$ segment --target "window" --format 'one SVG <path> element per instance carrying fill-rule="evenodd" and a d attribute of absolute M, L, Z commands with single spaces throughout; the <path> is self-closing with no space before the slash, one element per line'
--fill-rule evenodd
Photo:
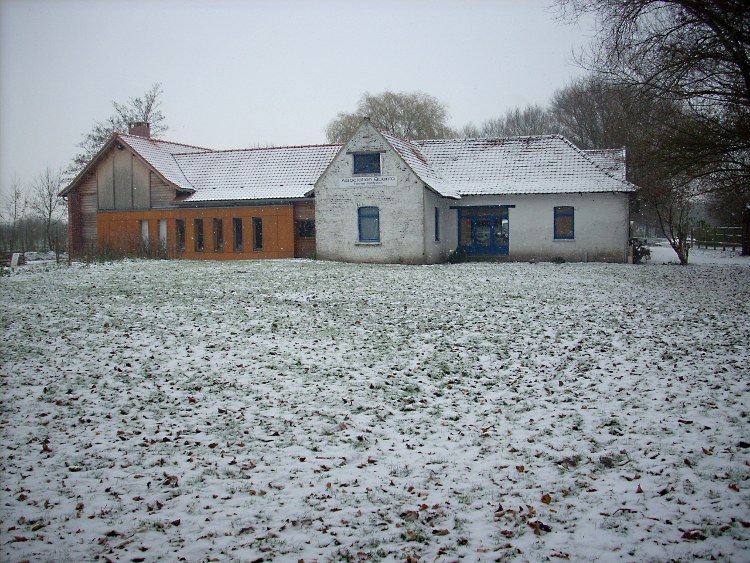
<path fill-rule="evenodd" d="M 434 238 L 435 242 L 439 242 L 440 238 L 440 225 L 439 221 L 440 217 L 439 208 L 435 206 L 434 211 L 434 222 L 435 220 L 434 229 Z"/>
<path fill-rule="evenodd" d="M 379 207 L 359 207 L 358 212 L 359 242 L 380 242 L 379 219 Z"/>
<path fill-rule="evenodd" d="M 147 247 L 150 241 L 149 232 L 149 220 L 140 220 L 142 244 Z"/>
<path fill-rule="evenodd" d="M 219 218 L 213 218 L 213 231 L 214 251 L 218 252 L 223 251 L 224 246 L 223 225 L 223 219 Z"/>
<path fill-rule="evenodd" d="M 380 174 L 381 170 L 380 159 L 380 153 L 363 153 L 359 154 L 355 153 L 353 156 L 353 174 Z"/>
<path fill-rule="evenodd" d="M 315 236 L 315 221 L 310 219 L 303 219 L 297 221 L 297 234 L 299 238 L 311 238 Z"/>
<path fill-rule="evenodd" d="M 176 219 L 176 245 L 178 251 L 184 252 L 186 247 L 186 227 L 185 220 L 181 219 Z"/>
<path fill-rule="evenodd" d="M 242 218 L 233 218 L 233 251 L 243 251 L 244 247 L 243 236 L 243 222 Z"/>
<path fill-rule="evenodd" d="M 200 252 L 204 250 L 204 230 L 203 219 L 194 219 L 194 246 L 196 252 Z"/>
<path fill-rule="evenodd" d="M 560 206 L 554 208 L 554 239 L 574 239 L 574 208 L 571 206 Z"/>
<path fill-rule="evenodd" d="M 262 218 L 252 217 L 253 233 L 253 250 L 262 250 L 263 246 L 263 237 L 262 222 Z"/>
<path fill-rule="evenodd" d="M 165 250 L 167 247 L 167 219 L 160 219 L 158 224 L 159 228 L 159 242 L 161 250 Z"/>

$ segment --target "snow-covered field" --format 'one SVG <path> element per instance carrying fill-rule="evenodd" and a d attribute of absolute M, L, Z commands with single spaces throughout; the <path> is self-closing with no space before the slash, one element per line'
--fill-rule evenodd
<path fill-rule="evenodd" d="M 229 262 L 137 261 L 57 268 L 53 263 L 28 266 L 0 279 L 1 433 L 0 559 L 4 561 L 203 561 L 454 560 L 585 561 L 750 560 L 750 263 L 726 265 L 478 264 L 427 266 L 349 265 L 308 261 Z"/>

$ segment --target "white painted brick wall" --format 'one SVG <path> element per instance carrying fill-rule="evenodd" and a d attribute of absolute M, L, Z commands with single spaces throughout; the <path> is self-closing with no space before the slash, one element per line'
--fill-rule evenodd
<path fill-rule="evenodd" d="M 627 258 L 627 245 L 629 233 L 629 194 L 616 193 L 589 193 L 579 194 L 496 196 L 474 196 L 461 198 L 459 205 L 515 205 L 509 212 L 509 260 L 548 260 L 560 256 L 567 261 L 588 261 L 625 262 Z M 555 206 L 574 206 L 574 240 L 554 240 L 554 210 Z"/>
<path fill-rule="evenodd" d="M 365 124 L 337 156 L 315 185 L 316 233 L 316 255 L 322 259 L 356 262 L 405 263 L 425 263 L 424 224 L 424 185 L 409 169 L 371 124 Z M 396 176 L 397 186 L 364 187 L 360 186 L 341 186 L 340 179 L 353 177 L 353 155 L 349 151 L 381 151 L 381 176 Z M 380 211 L 380 243 L 359 243 L 358 208 L 364 206 L 378 207 Z"/>
<path fill-rule="evenodd" d="M 458 200 L 444 198 L 429 190 L 425 190 L 424 220 L 425 228 L 424 235 L 425 263 L 439 263 L 447 261 L 450 252 L 457 247 L 457 212 L 450 206 L 457 205 Z M 440 240 L 435 242 L 435 206 L 440 210 Z"/>

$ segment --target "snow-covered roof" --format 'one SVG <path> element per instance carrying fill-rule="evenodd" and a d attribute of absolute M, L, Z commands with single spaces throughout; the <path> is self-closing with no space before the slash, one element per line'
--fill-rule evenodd
<path fill-rule="evenodd" d="M 311 145 L 303 146 L 281 147 L 183 154 L 174 155 L 174 160 L 194 187 L 196 191 L 184 199 L 182 203 L 198 202 L 301 198 L 308 192 L 339 150 L 342 145 Z"/>
<path fill-rule="evenodd" d="M 194 191 L 196 188 L 185 174 L 175 159 L 175 155 L 182 154 L 182 155 L 203 153 L 212 153 L 209 149 L 182 144 L 125 134 L 120 134 L 116 136 L 137 153 L 156 171 L 167 181 L 179 188 L 186 191 Z"/>
<path fill-rule="evenodd" d="M 626 148 L 619 149 L 592 149 L 582 150 L 582 152 L 599 166 L 612 175 L 622 180 L 626 180 Z"/>
<path fill-rule="evenodd" d="M 409 141 L 388 132 L 380 133 L 420 179 L 432 190 L 444 197 L 459 198 L 464 195 L 486 195 L 599 192 L 630 192 L 637 188 L 624 180 L 624 149 L 609 151 L 582 151 L 560 135 L 508 138 Z M 65 195 L 74 188 L 102 156 L 116 143 L 127 145 L 167 182 L 186 194 L 179 199 L 181 204 L 226 201 L 287 199 L 301 198 L 310 193 L 315 183 L 343 146 L 330 144 L 220 151 L 126 134 L 116 134 L 61 194 Z"/>
<path fill-rule="evenodd" d="M 70 183 L 58 194 L 63 197 L 79 185 L 88 173 L 92 171 L 101 158 L 114 147 L 120 145 L 126 145 L 143 159 L 162 179 L 175 186 L 178 190 L 190 192 L 195 190 L 179 167 L 174 159 L 174 154 L 205 152 L 211 152 L 211 149 L 121 133 L 113 133 L 111 137 Z"/>
<path fill-rule="evenodd" d="M 421 151 L 419 145 L 385 131 L 379 131 L 382 135 L 418 177 L 426 184 L 440 195 L 446 197 L 457 198 L 461 195 L 449 186 L 435 169 L 431 165 Z"/>
<path fill-rule="evenodd" d="M 317 145 L 216 151 L 128 135 L 121 135 L 124 141 L 156 170 L 174 185 L 191 191 L 190 195 L 180 200 L 182 204 L 215 201 L 256 200 L 302 198 L 309 190 L 339 149 L 341 145 Z"/>
<path fill-rule="evenodd" d="M 628 192 L 636 190 L 635 186 L 616 177 L 597 165 L 579 149 L 559 134 L 542 136 L 506 138 L 438 140 L 415 141 L 421 152 L 442 180 L 444 188 L 462 195 L 485 195 L 602 192 Z"/>

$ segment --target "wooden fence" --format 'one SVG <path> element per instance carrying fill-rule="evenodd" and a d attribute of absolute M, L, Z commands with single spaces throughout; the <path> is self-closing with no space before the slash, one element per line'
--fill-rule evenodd
<path fill-rule="evenodd" d="M 742 249 L 742 227 L 706 227 L 708 228 L 694 229 L 691 236 L 693 245 L 699 248 L 711 248 L 715 249 L 720 248 L 723 250 L 729 249 L 733 250 Z"/>

